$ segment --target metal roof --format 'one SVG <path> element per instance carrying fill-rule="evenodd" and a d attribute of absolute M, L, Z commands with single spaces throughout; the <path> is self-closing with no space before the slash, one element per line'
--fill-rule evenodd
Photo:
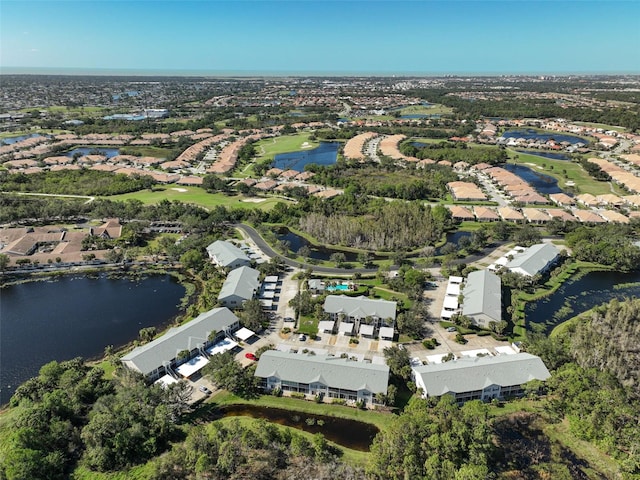
<path fill-rule="evenodd" d="M 321 382 L 331 388 L 337 388 L 351 390 L 361 390 L 365 389 L 373 393 L 387 393 L 389 366 L 354 361 L 334 356 L 297 354 L 272 350 L 262 353 L 254 376 L 264 378 L 275 377 L 283 381 L 306 383 Z"/>
<path fill-rule="evenodd" d="M 252 299 L 260 284 L 259 277 L 260 273 L 259 271 L 246 266 L 242 266 L 231 271 L 225 280 L 218 296 L 219 301 L 234 296 L 236 296 L 246 300 Z"/>
<path fill-rule="evenodd" d="M 551 375 L 539 357 L 526 353 L 519 353 L 514 355 L 507 355 L 476 357 L 464 357 L 460 359 L 443 363 L 419 366 L 412 369 L 416 376 L 420 376 L 429 396 L 439 396 L 449 393 L 460 393 L 481 390 L 491 385 L 510 386 L 520 385 L 532 380 L 546 380 Z"/>
<path fill-rule="evenodd" d="M 178 353 L 183 350 L 191 350 L 205 344 L 210 333 L 214 331 L 219 332 L 224 330 L 238 322 L 238 318 L 226 307 L 213 309 L 200 315 L 182 326 L 170 329 L 167 333 L 147 344 L 136 348 L 121 358 L 124 364 L 146 375 L 163 365 L 163 362 L 169 362 L 176 358 Z"/>
<path fill-rule="evenodd" d="M 239 260 L 250 264 L 250 258 L 240 249 L 234 245 L 226 241 L 219 240 L 210 244 L 206 249 L 210 257 L 215 257 L 217 263 L 222 266 L 228 266 Z"/>
<path fill-rule="evenodd" d="M 370 299 L 364 296 L 354 297 L 350 297 L 343 295 L 328 295 L 325 299 L 323 310 L 328 313 L 341 313 L 358 318 L 363 318 L 367 316 L 377 317 L 383 319 L 390 318 L 395 320 L 396 316 L 396 302 L 375 299 Z"/>
<path fill-rule="evenodd" d="M 466 284 L 463 290 L 463 303 L 462 314 L 468 316 L 483 314 L 493 319 L 497 322 L 501 320 L 502 313 L 501 306 L 501 280 L 498 276 L 488 270 L 473 271 L 468 275 Z"/>
<path fill-rule="evenodd" d="M 515 255 L 512 260 L 507 263 L 506 267 L 511 270 L 517 268 L 522 270 L 532 277 L 541 271 L 558 256 L 560 252 L 555 245 L 548 243 L 542 243 L 531 246 L 523 252 Z"/>

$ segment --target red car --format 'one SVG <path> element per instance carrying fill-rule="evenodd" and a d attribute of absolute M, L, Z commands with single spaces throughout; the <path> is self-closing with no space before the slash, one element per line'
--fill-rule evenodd
<path fill-rule="evenodd" d="M 249 352 L 248 351 L 245 355 L 246 358 L 251 360 L 256 361 L 257 359 L 257 358 L 253 353 Z"/>

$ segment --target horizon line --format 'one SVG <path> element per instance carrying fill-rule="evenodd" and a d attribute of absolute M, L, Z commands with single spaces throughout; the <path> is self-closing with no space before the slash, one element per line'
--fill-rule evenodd
<path fill-rule="evenodd" d="M 640 76 L 640 71 L 609 71 L 605 72 L 589 71 L 522 71 L 518 72 L 494 71 L 398 71 L 338 71 L 320 70 L 316 71 L 276 70 L 238 70 L 147 68 L 115 68 L 93 67 L 26 67 L 0 66 L 0 75 L 60 75 L 81 76 L 154 76 L 213 77 L 385 77 L 389 78 L 398 77 L 456 77 L 461 76 L 484 77 L 520 77 L 543 76 L 565 77 L 570 76 Z"/>

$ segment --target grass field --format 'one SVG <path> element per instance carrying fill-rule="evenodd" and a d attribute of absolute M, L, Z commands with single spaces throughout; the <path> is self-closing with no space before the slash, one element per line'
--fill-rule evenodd
<path fill-rule="evenodd" d="M 574 187 L 577 193 L 589 193 L 595 195 L 614 193 L 620 195 L 625 195 L 617 185 L 613 185 L 613 191 L 610 183 L 597 181 L 592 177 L 577 163 L 569 161 L 555 160 L 537 156 L 520 153 L 513 150 L 508 150 L 510 156 L 509 163 L 515 163 L 527 165 L 542 173 L 549 175 L 557 179 L 560 189 L 571 191 Z M 568 186 L 566 181 L 574 182 L 575 187 Z"/>
<path fill-rule="evenodd" d="M 421 105 L 414 105 L 403 108 L 399 111 L 401 115 L 422 114 L 430 115 L 443 114 L 448 114 L 453 113 L 453 108 L 438 104 L 433 104 L 435 105 L 429 107 Z"/>
<path fill-rule="evenodd" d="M 39 111 L 46 111 L 53 114 L 60 114 L 72 116 L 98 116 L 109 110 L 108 108 L 96 106 L 85 106 L 72 107 L 64 106 L 50 106 L 48 107 L 38 108 Z M 34 108 L 27 108 L 20 111 L 25 113 L 32 111 Z"/>
<path fill-rule="evenodd" d="M 166 148 L 151 146 L 127 146 L 120 149 L 121 153 L 134 155 L 154 157 L 157 158 L 167 158 L 170 154 L 174 153 L 174 150 L 170 148 Z"/>
<path fill-rule="evenodd" d="M 310 131 L 297 134 L 265 139 L 257 142 L 255 146 L 257 153 L 256 160 L 261 161 L 274 158 L 276 154 L 298 151 L 303 149 L 302 145 L 306 143 L 310 146 L 304 149 L 312 148 L 318 146 L 319 142 L 310 140 L 309 138 L 312 134 Z"/>
<path fill-rule="evenodd" d="M 155 204 L 165 199 L 170 201 L 177 200 L 186 203 L 196 204 L 205 208 L 213 208 L 221 205 L 230 208 L 258 208 L 264 210 L 269 210 L 273 208 L 277 202 L 288 202 L 284 199 L 271 197 L 251 198 L 238 195 L 230 196 L 217 193 L 208 193 L 203 189 L 199 187 L 161 187 L 153 191 L 147 190 L 125 194 L 112 196 L 103 198 L 118 201 L 123 201 L 131 199 L 136 199 L 141 201 L 145 204 Z"/>
<path fill-rule="evenodd" d="M 595 128 L 601 128 L 605 130 L 612 130 L 620 132 L 624 132 L 627 130 L 623 127 L 619 126 L 614 126 L 600 123 L 584 122 L 579 122 L 575 121 L 577 122 L 571 122 L 573 123 L 584 126 Z"/>
<path fill-rule="evenodd" d="M 69 133 L 70 132 L 66 130 L 54 129 L 35 129 L 31 130 L 23 130 L 8 132 L 4 132 L 0 133 L 0 141 L 4 138 L 9 138 L 22 136 L 34 134 L 40 134 L 44 135 L 46 134 L 53 135 Z"/>

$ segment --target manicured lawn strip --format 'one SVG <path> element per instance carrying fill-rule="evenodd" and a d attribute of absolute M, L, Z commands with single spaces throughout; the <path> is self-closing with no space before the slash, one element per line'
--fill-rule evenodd
<path fill-rule="evenodd" d="M 532 169 L 548 175 L 557 179 L 560 188 L 570 190 L 574 187 L 567 186 L 566 182 L 570 181 L 575 183 L 575 187 L 579 193 L 590 193 L 594 195 L 606 194 L 611 193 L 611 182 L 599 182 L 593 178 L 577 163 L 570 161 L 555 160 L 528 154 L 519 153 L 518 151 L 508 149 L 510 156 L 509 163 L 520 164 L 534 164 L 536 167 Z M 613 189 L 615 194 L 624 194 L 621 189 L 614 184 Z M 566 171 L 566 178 L 563 171 Z M 517 155 L 518 160 L 515 159 Z"/>
<path fill-rule="evenodd" d="M 309 316 L 301 316 L 298 320 L 298 326 L 297 331 L 304 334 L 314 337 L 318 334 L 318 325 L 319 321 L 315 316 L 311 315 Z M 304 347 L 301 346 L 301 348 L 306 348 L 306 344 Z"/>
<path fill-rule="evenodd" d="M 115 472 L 99 472 L 90 470 L 82 466 L 77 467 L 70 478 L 73 480 L 146 480 L 151 479 L 155 470 L 154 464 L 156 459 L 155 458 L 142 465 L 135 466 L 128 470 Z"/>
<path fill-rule="evenodd" d="M 131 199 L 136 199 L 141 201 L 145 204 L 154 204 L 166 199 L 170 201 L 177 200 L 186 203 L 192 203 L 207 208 L 213 208 L 220 205 L 230 208 L 245 208 L 247 209 L 256 208 L 267 211 L 273 208 L 278 202 L 288 202 L 284 198 L 266 197 L 264 201 L 258 203 L 249 201 L 246 197 L 237 195 L 232 196 L 216 193 L 208 193 L 203 189 L 199 187 L 186 187 L 164 187 L 156 188 L 152 191 L 148 190 L 119 195 L 104 197 L 111 200 L 124 201 Z M 186 192 L 181 192 L 172 188 L 183 188 Z"/>
<path fill-rule="evenodd" d="M 26 136 L 34 134 L 49 135 L 53 135 L 69 133 L 69 130 L 53 129 L 35 129 L 31 130 L 25 130 L 8 132 L 4 132 L 0 133 L 0 140 L 7 138 L 11 138 L 15 137 Z"/>
<path fill-rule="evenodd" d="M 120 149 L 121 153 L 159 158 L 167 158 L 170 154 L 174 153 L 174 149 L 168 148 L 159 147 L 151 146 L 126 146 Z"/>
<path fill-rule="evenodd" d="M 274 158 L 276 154 L 292 152 L 303 150 L 309 150 L 319 145 L 318 141 L 309 140 L 309 137 L 313 134 L 310 132 L 303 132 L 297 134 L 265 139 L 258 141 L 255 145 L 257 153 L 257 160 L 261 161 Z M 310 147 L 302 149 L 302 144 L 307 141 Z"/>
<path fill-rule="evenodd" d="M 267 407 L 286 409 L 291 411 L 330 416 L 355 420 L 376 425 L 381 430 L 386 428 L 391 425 L 395 417 L 393 414 L 357 409 L 352 407 L 330 404 L 319 404 L 314 402 L 286 397 L 278 397 L 270 395 L 263 395 L 256 399 L 247 400 L 226 391 L 220 391 L 213 396 L 210 401 L 219 406 L 239 404 L 249 404 Z"/>

